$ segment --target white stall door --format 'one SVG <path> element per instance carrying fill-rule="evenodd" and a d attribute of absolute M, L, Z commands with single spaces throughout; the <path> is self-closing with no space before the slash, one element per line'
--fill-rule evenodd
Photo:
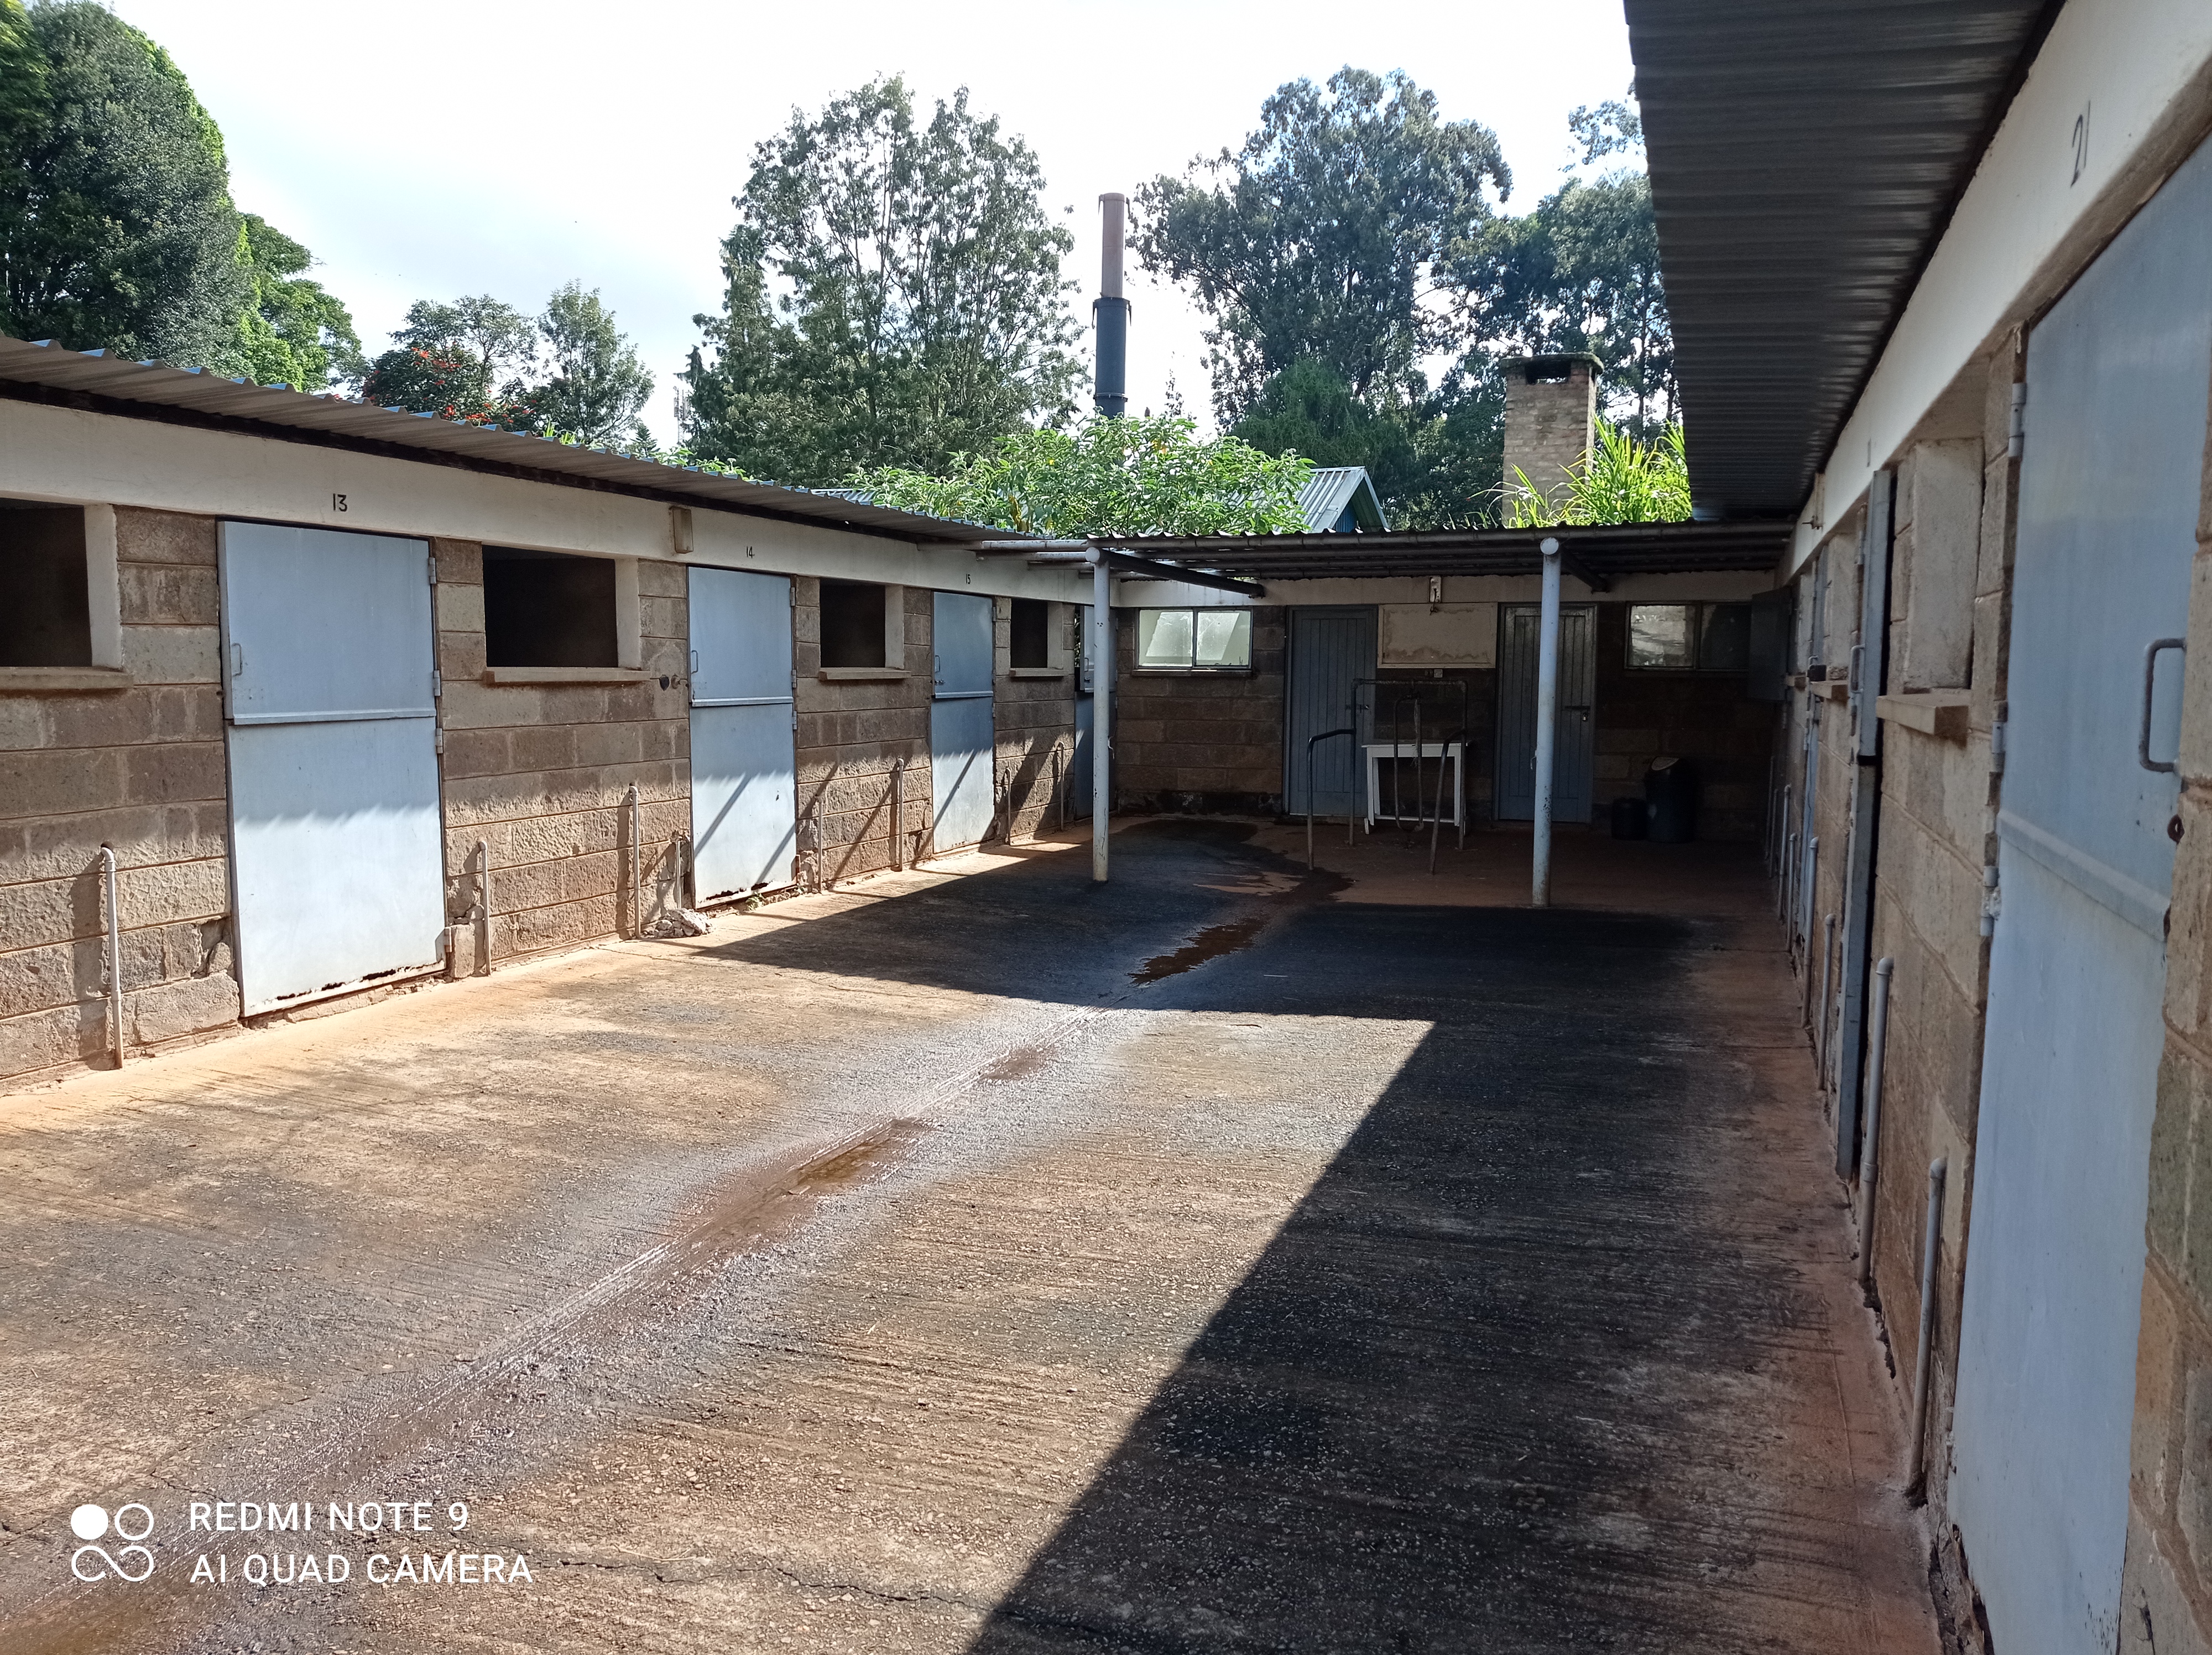
<path fill-rule="evenodd" d="M 425 541 L 243 523 L 222 525 L 221 566 L 238 962 L 247 1015 L 441 964 L 445 921 L 428 555 Z"/>
<path fill-rule="evenodd" d="M 696 899 L 704 904 L 787 887 L 795 879 L 796 792 L 793 680 L 792 583 L 787 577 L 696 567 L 690 571 L 690 615 L 693 662 L 690 706 L 694 870 Z"/>
<path fill-rule="evenodd" d="M 933 816 L 932 855 L 940 855 L 983 841 L 995 817 L 993 701 L 994 665 L 994 610 L 991 598 L 960 593 L 934 593 L 934 673 L 931 721 Z"/>

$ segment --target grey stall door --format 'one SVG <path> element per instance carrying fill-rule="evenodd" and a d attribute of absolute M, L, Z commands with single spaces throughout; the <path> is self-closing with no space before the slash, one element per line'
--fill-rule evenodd
<path fill-rule="evenodd" d="M 710 904 L 789 885 L 794 879 L 796 840 L 791 580 L 786 576 L 696 567 L 688 573 L 692 669 L 690 709 L 694 882 L 697 900 Z"/>
<path fill-rule="evenodd" d="M 994 602 L 988 597 L 940 592 L 933 595 L 933 684 L 930 720 L 933 809 L 931 852 L 936 855 L 981 843 L 988 835 L 995 813 L 993 702 L 994 666 Z"/>
<path fill-rule="evenodd" d="M 1498 820 L 1534 820 L 1537 677 L 1541 616 L 1540 605 L 1511 605 L 1500 606 L 1499 698 L 1495 815 Z M 1556 824 L 1588 824 L 1592 815 L 1595 606 L 1561 605 L 1552 817 Z"/>
<path fill-rule="evenodd" d="M 1311 745 L 1313 736 L 1355 725 L 1354 700 L 1364 703 L 1369 692 L 1358 691 L 1358 681 L 1376 676 L 1378 617 L 1373 606 L 1357 607 L 1293 607 L 1290 611 L 1285 795 L 1290 812 L 1303 815 L 1310 806 L 1318 816 L 1341 817 L 1364 811 L 1364 786 L 1358 744 L 1363 737 L 1335 737 Z"/>
<path fill-rule="evenodd" d="M 2158 1077 L 2176 778 L 2142 768 L 2136 749 L 2148 706 L 2153 758 L 2175 756 L 2183 657 L 2162 652 L 2146 686 L 2148 646 L 2186 632 L 2212 348 L 2212 153 L 2203 149 L 2177 173 L 2032 332 L 2012 609 L 2007 757 L 1996 831 L 2002 910 L 1993 935 L 1964 1292 L 1949 1502 L 1987 1608 L 1996 1647 L 2014 1655 L 2106 1655 L 2118 1641 L 2152 1121 Z"/>
<path fill-rule="evenodd" d="M 245 1013 L 250 1015 L 443 964 L 446 927 L 428 543 L 424 541 L 228 521 L 221 526 L 220 558 L 237 952 Z"/>

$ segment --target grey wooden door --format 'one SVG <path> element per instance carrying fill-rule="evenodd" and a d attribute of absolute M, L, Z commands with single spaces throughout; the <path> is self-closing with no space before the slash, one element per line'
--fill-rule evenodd
<path fill-rule="evenodd" d="M 1309 784 L 1310 739 L 1326 731 L 1353 727 L 1357 685 L 1376 675 L 1377 612 L 1372 606 L 1354 607 L 1295 607 L 1290 610 L 1285 794 L 1288 812 L 1302 814 L 1310 806 L 1318 816 L 1340 817 L 1364 811 L 1364 788 L 1358 745 L 1363 736 L 1336 737 L 1310 747 L 1310 788 Z"/>
<path fill-rule="evenodd" d="M 1500 606 L 1498 755 L 1494 815 L 1498 820 L 1534 820 L 1537 677 L 1540 635 L 1540 605 L 1510 605 Z M 1556 824 L 1588 824 L 1592 815 L 1595 606 L 1561 606 L 1553 802 L 1553 818 Z"/>
<path fill-rule="evenodd" d="M 2164 928 L 2171 888 L 2176 777 L 2142 767 L 2137 747 L 2147 717 L 2153 758 L 2175 757 L 2183 657 L 2150 646 L 2185 634 L 2212 362 L 2212 149 L 2187 161 L 2035 328 L 2030 338 L 2012 613 L 2007 757 L 1997 824 L 2001 914 L 1994 930 L 1965 1280 L 1949 1502 L 1987 1608 L 1996 1646 L 2011 1655 L 2103 1655 L 2118 1641 L 2152 1120 L 2163 1038 Z"/>
<path fill-rule="evenodd" d="M 792 581 L 786 576 L 696 567 L 688 573 L 692 662 L 690 709 L 694 881 L 697 899 L 707 904 L 787 886 L 795 879 L 796 799 L 793 675 Z"/>
<path fill-rule="evenodd" d="M 934 672 L 931 711 L 932 855 L 939 855 L 981 842 L 990 831 L 996 807 L 994 747 L 994 603 L 988 597 L 940 592 L 934 594 L 933 623 Z"/>
<path fill-rule="evenodd" d="M 245 1013 L 249 1015 L 443 964 L 445 911 L 428 553 L 426 541 L 229 521 L 221 526 L 220 551 L 237 949 Z"/>

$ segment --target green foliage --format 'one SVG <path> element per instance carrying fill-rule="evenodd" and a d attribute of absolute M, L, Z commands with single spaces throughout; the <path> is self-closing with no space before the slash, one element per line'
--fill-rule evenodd
<path fill-rule="evenodd" d="M 1376 408 L 1420 396 L 1419 362 L 1453 344 L 1435 296 L 1452 248 L 1479 237 L 1492 210 L 1485 189 L 1506 196 L 1511 179 L 1494 134 L 1473 121 L 1443 122 L 1434 97 L 1399 72 L 1385 76 L 1346 67 L 1321 88 L 1305 79 L 1283 86 L 1263 104 L 1261 125 L 1238 150 L 1194 163 L 1182 180 L 1161 177 L 1139 191 L 1139 225 L 1132 240 L 1146 266 L 1190 287 L 1215 324 L 1209 334 L 1216 407 L 1225 423 L 1243 416 L 1270 380 L 1307 356 L 1317 358 L 1359 401 Z"/>
<path fill-rule="evenodd" d="M 1514 477 L 1500 492 L 1505 525 L 1515 527 L 1681 521 L 1690 517 L 1691 505 L 1682 426 L 1670 423 L 1656 441 L 1646 442 L 1607 421 L 1599 421 L 1596 447 L 1565 471 L 1566 486 L 1552 495 L 1516 467 Z"/>
<path fill-rule="evenodd" d="M 587 293 L 574 280 L 553 293 L 538 324 L 552 368 L 551 376 L 531 398 L 546 429 L 570 433 L 590 447 L 651 441 L 637 417 L 654 383 L 595 289 Z"/>
<path fill-rule="evenodd" d="M 891 77 L 834 100 L 815 118 L 795 112 L 787 131 L 757 147 L 736 225 L 724 244 L 725 304 L 721 315 L 697 317 L 705 344 L 692 354 L 681 419 L 691 446 L 763 474 L 819 486 L 863 466 L 944 467 L 956 453 L 977 451 L 1029 421 L 1064 419 L 1080 371 L 1060 265 L 1073 240 L 1041 209 L 1042 169 L 1028 145 L 969 111 L 964 90 L 921 124 L 906 85 Z"/>
<path fill-rule="evenodd" d="M 393 333 L 394 347 L 380 355 L 369 367 L 362 392 L 364 399 L 379 405 L 402 408 L 462 423 L 536 431 L 541 423 L 525 377 L 535 365 L 538 335 L 535 325 L 520 312 L 486 294 L 461 298 L 450 304 L 421 300 L 410 306 L 402 327 Z"/>
<path fill-rule="evenodd" d="M 945 476 L 890 465 L 865 470 L 852 477 L 849 485 L 882 505 L 1060 538 L 1097 535 L 1254 533 L 1301 531 L 1306 526 L 1296 500 L 1312 464 L 1296 454 L 1273 458 L 1232 437 L 1200 439 L 1189 418 L 1086 417 L 1072 430 L 1034 429 L 1007 435 L 986 453 L 957 455 Z"/>
<path fill-rule="evenodd" d="M 1589 353 L 1605 364 L 1601 386 L 1607 413 L 1649 438 L 1675 414 L 1674 350 L 1648 178 L 1623 170 L 1594 181 L 1571 180 L 1525 217 L 1495 221 L 1480 240 L 1462 249 L 1454 265 L 1461 320 L 1470 339 L 1470 352 L 1489 362 L 1500 354 Z"/>
<path fill-rule="evenodd" d="M 226 359 L 215 364 L 222 372 L 265 385 L 286 385 L 306 392 L 326 390 L 335 379 L 357 383 L 366 369 L 358 336 L 345 305 L 302 273 L 314 262 L 308 250 L 255 215 L 246 214 L 240 225 L 236 258 L 252 281 L 252 301 L 239 320 L 236 336 Z"/>
<path fill-rule="evenodd" d="M 0 331 L 84 350 L 100 348 L 203 367 L 225 360 L 251 296 L 252 277 L 238 261 L 239 218 L 231 204 L 221 135 L 173 60 L 156 44 L 88 0 L 57 0 L 27 10 L 0 2 Z"/>

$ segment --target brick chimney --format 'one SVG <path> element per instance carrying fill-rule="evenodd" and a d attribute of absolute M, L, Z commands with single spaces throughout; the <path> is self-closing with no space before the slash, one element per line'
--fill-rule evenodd
<path fill-rule="evenodd" d="M 1565 468 L 1580 459 L 1593 445 L 1598 360 L 1587 355 L 1556 355 L 1509 358 L 1502 364 L 1506 382 L 1504 427 L 1504 483 L 1509 489 L 1518 487 L 1516 467 L 1537 490 L 1555 501 L 1566 487 Z"/>

